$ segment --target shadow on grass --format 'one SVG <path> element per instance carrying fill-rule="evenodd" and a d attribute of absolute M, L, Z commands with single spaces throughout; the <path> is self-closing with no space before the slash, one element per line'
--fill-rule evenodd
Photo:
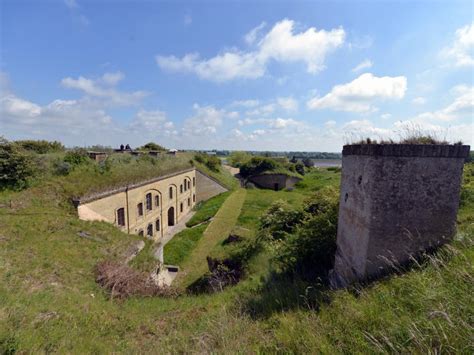
<path fill-rule="evenodd" d="M 268 318 L 274 313 L 278 313 L 296 309 L 302 309 L 315 311 L 319 311 L 321 304 L 326 304 L 330 303 L 329 290 L 327 283 L 320 280 L 312 281 L 314 282 L 305 281 L 300 278 L 291 276 L 287 274 L 280 274 L 274 272 L 264 279 L 262 284 L 256 292 L 242 300 L 243 311 L 254 319 Z"/>

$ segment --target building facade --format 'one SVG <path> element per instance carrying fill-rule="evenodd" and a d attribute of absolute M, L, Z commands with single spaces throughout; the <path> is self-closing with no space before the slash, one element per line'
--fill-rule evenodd
<path fill-rule="evenodd" d="M 196 169 L 192 168 L 160 177 L 155 179 L 94 195 L 82 198 L 76 201 L 79 218 L 83 220 L 98 221 L 105 221 L 113 224 L 125 232 L 149 237 L 157 241 L 161 239 L 171 227 L 175 225 L 190 212 L 197 202 L 197 192 Z"/>

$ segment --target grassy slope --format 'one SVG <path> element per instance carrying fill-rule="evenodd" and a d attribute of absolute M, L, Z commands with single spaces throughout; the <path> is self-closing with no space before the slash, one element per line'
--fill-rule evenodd
<path fill-rule="evenodd" d="M 474 314 L 472 304 L 474 277 L 473 263 L 474 207 L 472 200 L 474 189 L 467 192 L 471 199 L 461 208 L 459 236 L 443 257 L 435 258 L 405 274 L 381 281 L 357 293 L 344 290 L 326 293 L 328 304 L 305 307 L 305 291 L 297 295 L 300 303 L 281 303 L 280 308 L 264 316 L 256 317 L 248 312 L 243 299 L 260 298 L 261 275 L 266 261 L 264 254 L 252 260 L 250 276 L 236 286 L 214 295 L 184 296 L 177 299 L 131 299 L 121 302 L 110 302 L 93 281 L 93 267 L 98 260 L 120 255 L 136 237 L 124 235 L 108 224 L 78 221 L 71 208 L 60 204 L 63 200 L 51 186 L 19 193 L 0 195 L 0 203 L 12 197 L 16 210 L 0 208 L 0 350 L 83 352 L 191 352 L 224 352 L 261 351 L 338 353 L 343 352 L 456 352 L 472 353 L 472 330 Z M 325 184 L 337 184 L 339 174 L 323 171 L 305 178 L 301 187 L 292 192 L 248 190 L 242 211 L 237 222 L 239 233 L 246 233 L 247 238 L 254 235 L 258 217 L 271 202 L 282 197 L 299 204 L 308 192 Z M 78 238 L 76 233 L 81 230 L 89 231 L 92 235 L 106 239 L 106 244 Z M 471 165 L 468 184 L 474 186 Z"/>
<path fill-rule="evenodd" d="M 196 212 L 190 220 L 186 224 L 187 227 L 191 227 L 203 222 L 207 221 L 215 215 L 222 205 L 226 199 L 230 194 L 230 192 L 225 192 L 210 199 L 206 201 L 200 202 L 195 208 Z"/>
<path fill-rule="evenodd" d="M 188 285 L 204 274 L 207 270 L 206 258 L 213 247 L 227 237 L 231 231 L 239 215 L 246 196 L 246 189 L 238 189 L 231 194 L 226 200 L 206 229 L 196 247 L 182 265 L 183 273 L 179 276 L 179 285 Z"/>

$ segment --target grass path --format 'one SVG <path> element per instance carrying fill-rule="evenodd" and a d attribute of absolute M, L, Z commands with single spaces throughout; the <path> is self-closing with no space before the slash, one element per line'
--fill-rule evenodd
<path fill-rule="evenodd" d="M 218 243 L 227 238 L 235 224 L 240 214 L 246 195 L 246 189 L 238 189 L 228 197 L 204 232 L 197 246 L 181 266 L 182 271 L 174 283 L 179 286 L 186 286 L 190 284 L 202 275 L 208 270 L 207 265 L 206 258 L 209 254 L 210 250 Z"/>

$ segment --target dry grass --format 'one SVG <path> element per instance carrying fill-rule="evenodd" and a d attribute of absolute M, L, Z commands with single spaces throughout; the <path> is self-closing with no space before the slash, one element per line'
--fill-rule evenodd
<path fill-rule="evenodd" d="M 142 296 L 146 297 L 157 296 L 175 296 L 177 295 L 176 291 L 170 288 L 157 286 L 148 273 L 135 270 L 125 264 L 112 261 L 104 261 L 97 264 L 96 269 L 96 282 L 109 292 L 111 298 L 117 298 L 122 299 L 134 296 Z"/>

